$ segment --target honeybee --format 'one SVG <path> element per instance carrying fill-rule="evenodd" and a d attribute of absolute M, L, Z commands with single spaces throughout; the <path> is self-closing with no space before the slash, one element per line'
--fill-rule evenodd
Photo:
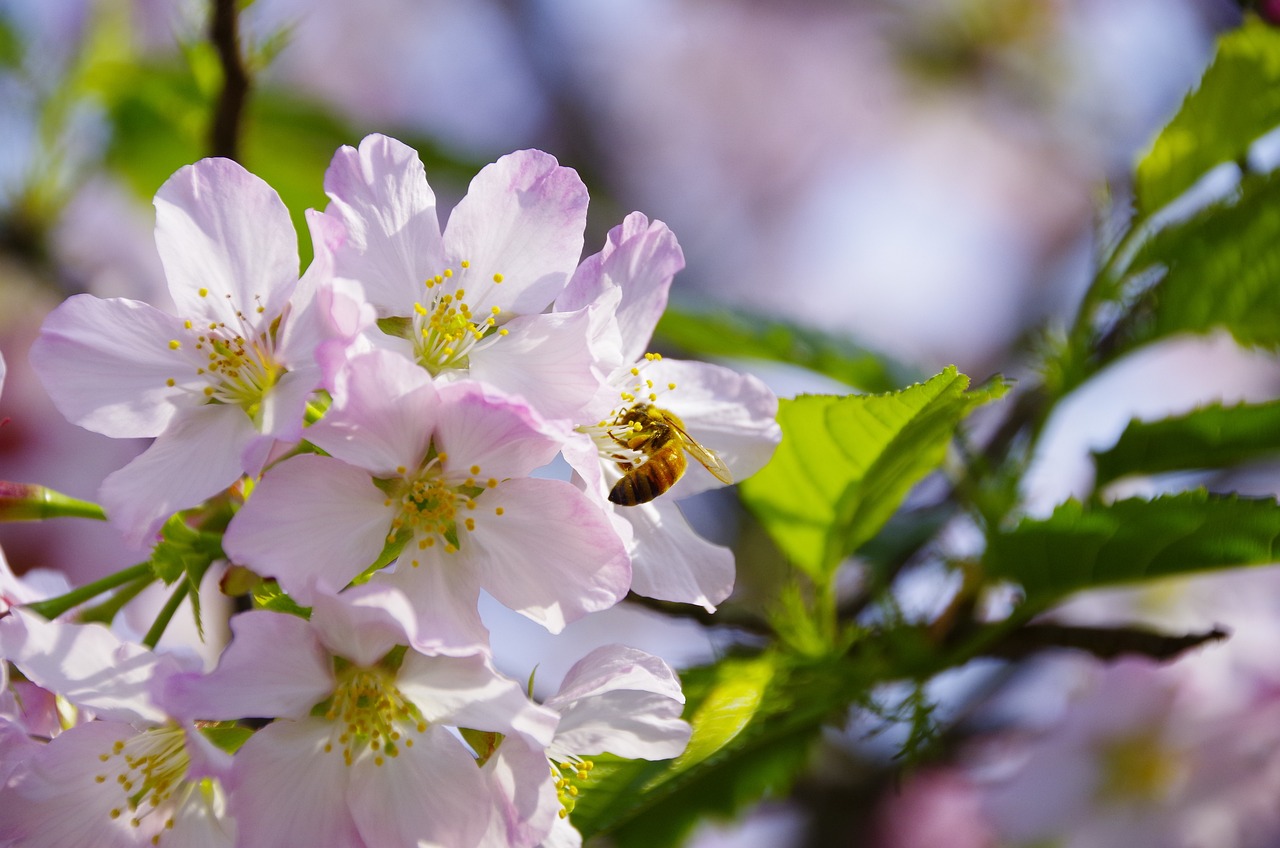
<path fill-rule="evenodd" d="M 649 404 L 637 404 L 618 416 L 614 425 L 621 433 L 611 435 L 620 446 L 644 454 L 646 459 L 638 464 L 620 459 L 617 463 L 623 474 L 610 491 L 608 498 L 611 502 L 625 506 L 634 506 L 651 501 L 670 489 L 683 475 L 687 467 L 685 452 L 692 456 L 719 480 L 727 485 L 733 482 L 732 474 L 719 456 L 699 443 L 686 432 L 682 421 L 672 413 Z"/>

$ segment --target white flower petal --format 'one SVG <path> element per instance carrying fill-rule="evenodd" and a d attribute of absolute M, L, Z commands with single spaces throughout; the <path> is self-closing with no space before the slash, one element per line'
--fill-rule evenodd
<path fill-rule="evenodd" d="M 188 366 L 187 352 L 171 350 L 169 342 L 187 336 L 181 320 L 142 302 L 122 299 L 100 299 L 87 294 L 72 296 L 50 313 L 31 349 L 30 361 L 60 412 L 73 423 L 114 438 L 149 437 L 162 433 L 178 407 L 192 405 L 204 384 L 195 378 L 195 369 Z M 168 386 L 169 378 L 184 381 Z"/>
<path fill-rule="evenodd" d="M 215 670 L 207 674 L 189 674 L 176 676 L 167 681 L 163 698 L 165 706 L 176 714 L 196 720 L 234 720 L 246 717 L 305 717 L 313 706 L 331 694 L 335 686 L 331 656 L 320 643 L 309 622 L 292 615 L 261 610 L 253 610 L 232 617 L 231 626 L 234 638 L 223 651 Z"/>
<path fill-rule="evenodd" d="M 544 746 L 550 743 L 556 728 L 557 716 L 552 710 L 533 704 L 527 697 L 521 685 L 498 674 L 483 654 L 464 657 L 440 657 L 411 652 L 406 656 L 397 676 L 397 686 L 401 693 L 418 705 L 426 720 L 505 734 L 518 733 L 530 743 Z"/>
<path fill-rule="evenodd" d="M 361 584 L 339 593 L 324 591 L 315 593 L 310 624 L 329 651 L 360 666 L 372 666 L 397 645 L 412 644 L 416 630 L 414 611 L 403 593 L 391 586 L 374 584 Z"/>
<path fill-rule="evenodd" d="M 420 296 L 422 281 L 444 270 L 443 248 L 434 195 L 427 182 L 425 170 L 415 150 L 385 135 L 367 135 L 357 150 L 345 145 L 337 151 L 325 176 L 325 190 L 332 202 L 323 215 L 342 224 L 342 237 L 326 232 L 326 243 L 332 251 L 335 275 L 359 281 L 381 316 L 404 315 Z"/>
<path fill-rule="evenodd" d="M 477 576 L 460 562 L 456 554 L 446 554 L 437 547 L 419 551 L 412 540 L 398 561 L 394 573 L 383 571 L 374 576 L 372 583 L 383 583 L 397 588 L 408 598 L 416 615 L 416 623 L 410 644 L 419 651 L 457 656 L 469 655 L 488 650 L 488 631 L 481 620 L 477 607 L 480 590 Z"/>
<path fill-rule="evenodd" d="M 156 243 L 179 316 L 217 321 L 237 330 L 246 326 L 263 330 L 280 314 L 297 284 L 299 268 L 296 235 L 287 209 L 273 188 L 229 159 L 205 159 L 177 171 L 156 193 Z"/>
<path fill-rule="evenodd" d="M 730 549 L 708 542 L 696 533 L 683 516 L 677 503 L 664 496 L 649 503 L 631 507 L 616 507 L 616 513 L 630 523 L 634 535 L 630 550 L 633 570 L 632 589 L 638 594 L 656 599 L 701 605 L 710 612 L 731 593 L 735 578 L 734 557 Z"/>
<path fill-rule="evenodd" d="M 372 846 L 403 846 L 415 845 L 465 848 L 476 845 L 486 831 L 493 804 L 484 778 L 470 754 L 457 739 L 441 726 L 429 726 L 425 733 L 415 735 L 413 746 L 401 745 L 397 756 L 387 758 L 377 767 L 367 757 L 352 767 L 353 776 L 348 793 L 349 804 L 365 844 Z M 327 840 L 314 843 L 292 843 L 296 845 L 344 844 Z"/>
<path fill-rule="evenodd" d="M 506 397 L 475 381 L 467 380 L 443 385 L 439 389 L 441 403 L 434 424 L 434 442 L 437 450 L 448 455 L 444 466 L 449 478 L 474 476 L 482 483 L 489 478 L 522 477 L 552 460 L 560 447 L 538 415 L 519 399 Z"/>
<path fill-rule="evenodd" d="M 626 594 L 631 576 L 625 548 L 602 510 L 569 483 L 553 480 L 524 478 L 508 480 L 481 497 L 480 507 L 474 511 L 475 529 L 465 537 L 458 555 L 479 572 L 483 587 L 501 603 L 539 623 L 555 634 L 580 616 L 612 606 Z M 501 515 L 496 514 L 498 504 L 504 509 Z"/>
<path fill-rule="evenodd" d="M 163 722 L 167 716 L 153 698 L 153 686 L 183 669 L 172 655 L 158 655 L 140 645 L 124 642 L 100 624 L 81 625 L 49 620 L 15 607 L 6 618 L 0 619 L 0 655 L 12 662 L 33 682 L 80 707 L 91 709 L 100 716 L 128 721 Z"/>
<path fill-rule="evenodd" d="M 524 398 L 547 418 L 579 418 L 582 411 L 604 387 L 604 382 L 594 368 L 594 355 L 589 343 L 591 315 L 588 309 L 576 312 L 532 315 L 517 318 L 504 325 L 510 334 L 470 356 L 470 374 L 473 378 L 490 384 L 507 393 Z"/>
<path fill-rule="evenodd" d="M 472 181 L 467 194 L 451 214 L 443 237 L 447 256 L 454 262 L 469 261 L 468 302 L 499 306 L 503 313 L 534 314 L 542 312 L 562 290 L 581 254 L 588 198 L 586 189 L 575 171 L 559 166 L 554 157 L 539 151 L 527 150 L 509 154 L 483 169 Z M 502 274 L 502 284 L 493 285 L 493 274 Z"/>
<path fill-rule="evenodd" d="M 396 510 L 363 470 L 329 457 L 306 455 L 291 458 L 269 470 L 246 503 L 234 517 L 222 542 L 229 558 L 266 576 L 275 577 L 290 595 L 307 604 L 315 582 L 320 581 L 339 590 L 374 561 L 383 547 Z"/>
<path fill-rule="evenodd" d="M 111 522 L 120 528 L 128 544 L 140 548 L 152 540 L 167 518 L 177 511 L 195 506 L 233 484 L 243 474 L 242 453 L 259 436 L 252 422 L 238 407 L 210 404 L 180 411 L 167 428 L 145 452 L 105 479 L 99 496 Z"/>
<path fill-rule="evenodd" d="M 307 430 L 307 438 L 334 456 L 382 477 L 404 472 L 400 468 L 416 468 L 426 454 L 439 404 L 436 390 L 427 373 L 403 357 L 384 350 L 374 350 L 351 358 L 346 367 L 340 370 L 334 389 L 334 404 L 322 419 Z"/>
<path fill-rule="evenodd" d="M 353 780 L 352 769 L 345 764 L 340 746 L 325 750 L 334 735 L 331 723 L 309 717 L 298 721 L 278 720 L 256 732 L 235 754 L 229 796 L 231 812 L 236 816 L 239 844 L 259 848 L 298 848 L 302 846 L 351 846 L 357 848 L 376 845 L 362 841 L 347 803 L 347 790 Z"/>
<path fill-rule="evenodd" d="M 494 797 L 495 808 L 485 837 L 480 844 L 481 848 L 533 848 L 540 845 L 559 818 L 562 807 L 548 769 L 548 761 L 542 746 L 531 747 L 519 735 L 506 737 L 483 767 L 483 772 L 490 784 Z"/>
<path fill-rule="evenodd" d="M 653 331 L 666 306 L 672 278 L 685 266 L 683 254 L 673 233 L 662 221 L 651 221 L 640 212 L 632 212 L 622 224 L 610 230 L 603 251 L 584 260 L 556 304 L 557 310 L 572 310 L 587 306 L 615 287 L 621 289 L 621 301 L 616 308 L 617 326 L 623 340 L 622 353 L 624 362 L 638 361 L 648 349 Z"/>

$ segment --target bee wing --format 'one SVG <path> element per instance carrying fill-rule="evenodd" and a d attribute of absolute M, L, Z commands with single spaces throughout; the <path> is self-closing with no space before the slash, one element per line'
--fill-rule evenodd
<path fill-rule="evenodd" d="M 681 427 L 668 419 L 668 424 L 679 433 L 682 439 L 684 449 L 709 471 L 714 476 L 725 485 L 731 485 L 734 481 L 732 474 L 725 463 L 716 453 L 705 447 L 695 440 Z"/>

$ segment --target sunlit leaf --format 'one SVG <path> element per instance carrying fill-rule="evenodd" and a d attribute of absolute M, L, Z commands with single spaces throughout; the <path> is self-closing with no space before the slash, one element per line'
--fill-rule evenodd
<path fill-rule="evenodd" d="M 846 338 L 784 321 L 732 311 L 693 311 L 673 305 L 668 307 L 655 330 L 659 344 L 675 346 L 690 354 L 705 357 L 749 357 L 799 366 L 868 392 L 886 392 L 919 377 L 903 366 L 849 342 Z"/>
<path fill-rule="evenodd" d="M 1092 507 L 1073 500 L 1060 505 L 1048 519 L 1026 519 L 1010 531 L 991 534 L 984 560 L 988 575 L 1021 583 L 1032 605 L 1048 604 L 1072 592 L 1095 587 L 1236 566 L 1267 564 L 1276 560 L 1280 525 L 1280 507 L 1273 499 L 1250 499 L 1195 491 L 1148 500 L 1130 499 Z"/>
<path fill-rule="evenodd" d="M 1136 189 L 1139 214 L 1144 216 L 1159 209 L 1191 188 L 1207 171 L 1222 163 L 1241 161 L 1253 142 L 1280 124 L 1280 30 L 1252 18 L 1240 28 L 1222 36 L 1215 59 L 1205 73 L 1198 88 L 1188 96 L 1177 114 L 1156 138 L 1149 152 L 1139 162 L 1136 174 Z"/>
<path fill-rule="evenodd" d="M 675 760 L 662 762 L 622 761 L 599 758 L 572 816 L 573 823 L 587 836 L 607 833 L 610 843 L 623 848 L 678 845 L 693 827 L 710 816 L 728 817 L 769 793 L 783 793 L 807 762 L 811 746 L 824 723 L 847 714 L 848 706 L 866 694 L 866 681 L 860 670 L 836 658 L 807 663 L 778 653 L 749 658 L 733 658 L 685 673 L 686 713 L 695 730 L 687 751 Z"/>
<path fill-rule="evenodd" d="M 1130 474 L 1150 474 L 1189 469 L 1221 468 L 1280 454 L 1280 400 L 1259 404 L 1241 404 L 1229 407 L 1214 405 L 1194 410 L 1184 415 L 1155 421 L 1131 421 L 1114 446 L 1095 455 L 1097 485 L 1102 485 Z"/>
<path fill-rule="evenodd" d="M 1133 268 L 1162 267 L 1165 273 L 1152 293 L 1150 314 L 1134 335 L 1138 343 L 1180 332 L 1200 333 L 1224 327 L 1241 343 L 1280 348 L 1280 322 L 1274 317 L 1280 313 L 1280 172 L 1246 178 L 1232 200 L 1214 205 L 1190 219 L 1161 231 L 1144 246 L 1133 262 Z"/>
<path fill-rule="evenodd" d="M 825 580 L 842 559 L 872 537 L 894 512 L 913 485 L 941 464 L 956 427 L 973 408 L 1003 395 L 1006 385 L 998 381 L 968 392 L 969 378 L 950 367 L 926 382 L 891 394 L 860 396 L 808 395 L 781 403 L 778 417 L 784 440 L 767 467 L 741 485 L 742 496 L 786 554 L 816 580 Z"/>

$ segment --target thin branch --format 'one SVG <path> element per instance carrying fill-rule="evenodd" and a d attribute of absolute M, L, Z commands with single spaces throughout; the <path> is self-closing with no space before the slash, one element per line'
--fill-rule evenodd
<path fill-rule="evenodd" d="M 243 113 L 250 85 L 250 79 L 241 54 L 238 27 L 238 0 L 214 0 L 210 27 L 210 39 L 216 49 L 223 75 L 223 84 L 216 107 L 210 132 L 210 154 L 239 161 L 240 153 L 239 146 Z"/>
<path fill-rule="evenodd" d="M 1054 648 L 1080 650 L 1104 660 L 1112 660 L 1125 655 L 1145 656 L 1163 662 L 1171 661 L 1190 650 L 1228 638 L 1229 632 L 1217 626 L 1206 632 L 1172 635 L 1134 627 L 1086 627 L 1041 623 L 1025 625 L 1011 632 L 985 648 L 981 653 L 988 656 L 1010 659 L 1020 659 L 1045 650 Z"/>

